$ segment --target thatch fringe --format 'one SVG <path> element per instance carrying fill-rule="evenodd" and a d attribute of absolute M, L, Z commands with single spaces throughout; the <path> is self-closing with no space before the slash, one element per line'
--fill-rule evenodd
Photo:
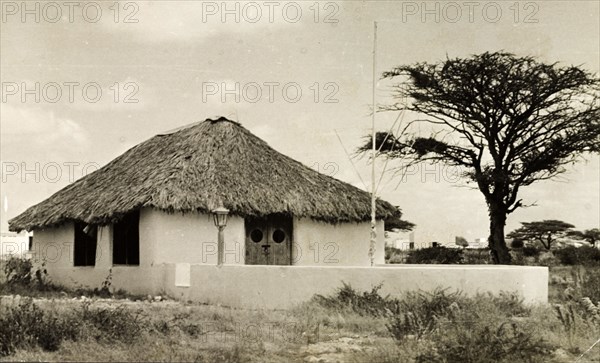
<path fill-rule="evenodd" d="M 262 216 L 275 213 L 280 213 L 333 223 L 367 221 L 370 215 L 370 195 L 356 187 L 320 173 L 276 151 L 236 122 L 221 118 L 217 120 L 207 120 L 171 133 L 158 135 L 132 148 L 100 169 L 76 181 L 9 221 L 9 228 L 14 231 L 38 229 L 57 225 L 73 220 L 102 225 L 114 222 L 130 211 L 144 207 L 150 207 L 169 212 L 209 212 L 221 203 L 236 216 Z M 377 215 L 379 219 L 389 218 L 397 212 L 389 202 L 377 201 Z"/>

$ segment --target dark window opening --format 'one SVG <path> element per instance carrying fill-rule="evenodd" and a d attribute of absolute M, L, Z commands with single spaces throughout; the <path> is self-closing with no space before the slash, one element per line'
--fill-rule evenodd
<path fill-rule="evenodd" d="M 432 245 L 430 246 L 435 247 L 439 247 L 439 243 L 437 242 L 432 242 Z"/>
<path fill-rule="evenodd" d="M 409 248 L 410 250 L 414 250 L 415 247 L 414 242 L 409 242 Z"/>
<path fill-rule="evenodd" d="M 285 239 L 286 237 L 285 232 L 280 229 L 275 230 L 272 237 L 274 242 L 278 243 L 282 243 Z"/>
<path fill-rule="evenodd" d="M 255 229 L 250 233 L 250 237 L 253 242 L 257 243 L 263 240 L 263 232 L 259 229 Z"/>
<path fill-rule="evenodd" d="M 139 211 L 135 211 L 129 213 L 122 217 L 122 219 L 113 225 L 113 264 L 130 265 L 139 265 Z"/>
<path fill-rule="evenodd" d="M 84 223 L 76 222 L 74 227 L 75 231 L 74 242 L 74 266 L 95 266 L 97 241 L 97 226 L 92 225 L 88 225 Z"/>

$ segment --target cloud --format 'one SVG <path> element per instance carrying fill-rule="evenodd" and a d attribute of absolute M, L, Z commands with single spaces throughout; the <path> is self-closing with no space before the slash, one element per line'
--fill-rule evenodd
<path fill-rule="evenodd" d="M 0 118 L 3 120 L 0 126 L 3 142 L 2 142 L 4 148 L 7 143 L 21 143 L 21 147 L 7 147 L 9 149 L 17 151 L 24 156 L 28 153 L 30 154 L 35 153 L 35 149 L 47 150 L 49 148 L 53 149 L 60 149 L 81 150 L 89 141 L 88 135 L 81 124 L 71 119 L 65 118 L 57 117 L 53 111 L 41 109 L 34 109 L 30 107 L 18 107 L 8 104 L 4 104 L 0 111 Z M 56 147 L 61 144 L 60 148 Z"/>
<path fill-rule="evenodd" d="M 310 9 L 311 3 L 287 1 L 281 2 L 231 1 L 178 1 L 176 7 L 169 3 L 151 1 L 130 3 L 127 10 L 128 20 L 123 16 L 122 21 L 105 21 L 100 23 L 111 31 L 126 32 L 143 41 L 157 42 L 177 40 L 188 40 L 209 38 L 222 33 L 246 34 L 250 32 L 260 32 L 269 31 L 275 27 L 298 27 L 301 23 L 314 19 L 316 9 Z"/>

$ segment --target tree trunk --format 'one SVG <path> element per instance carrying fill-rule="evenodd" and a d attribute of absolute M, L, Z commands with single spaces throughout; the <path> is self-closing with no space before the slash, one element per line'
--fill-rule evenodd
<path fill-rule="evenodd" d="M 506 210 L 499 206 L 489 203 L 490 227 L 490 235 L 488 240 L 493 262 L 496 264 L 511 264 L 511 257 L 507 248 L 504 233 L 504 229 L 507 216 Z"/>

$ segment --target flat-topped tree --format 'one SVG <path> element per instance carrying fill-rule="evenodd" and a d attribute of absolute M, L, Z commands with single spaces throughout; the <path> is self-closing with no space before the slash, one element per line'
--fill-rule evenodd
<path fill-rule="evenodd" d="M 539 242 L 546 250 L 550 250 L 553 244 L 559 239 L 570 235 L 573 231 L 574 225 L 558 220 L 542 220 L 544 221 L 525 222 L 521 222 L 522 226 L 508 234 L 507 237 L 514 239 L 526 241 L 531 243 L 534 242 Z"/>
<path fill-rule="evenodd" d="M 384 224 L 386 231 L 395 231 L 393 230 L 404 232 L 408 232 L 413 230 L 417 226 L 413 223 L 402 219 L 402 212 L 400 207 L 396 206 L 397 213 L 392 217 L 386 219 Z"/>
<path fill-rule="evenodd" d="M 576 161 L 587 152 L 600 152 L 600 82 L 597 76 L 577 66 L 563 66 L 543 63 L 532 57 L 518 57 L 512 54 L 500 52 L 486 53 L 464 58 L 448 59 L 435 63 L 419 63 L 399 67 L 383 74 L 384 78 L 399 78 L 400 82 L 394 86 L 396 99 L 408 101 L 384 107 L 387 111 L 409 110 L 425 115 L 424 119 L 413 120 L 403 135 L 394 135 L 383 132 L 376 134 L 376 146 L 382 155 L 403 160 L 404 165 L 421 162 L 443 163 L 461 168 L 465 181 L 475 183 L 487 202 L 490 219 L 489 245 L 495 263 L 509 264 L 511 260 L 505 240 L 504 231 L 507 216 L 523 205 L 518 196 L 520 189 L 535 182 L 552 178 L 565 171 L 564 166 Z M 410 132 L 416 123 L 432 124 L 433 134 L 425 135 Z M 371 149 L 370 139 L 360 150 L 367 151 Z"/>

